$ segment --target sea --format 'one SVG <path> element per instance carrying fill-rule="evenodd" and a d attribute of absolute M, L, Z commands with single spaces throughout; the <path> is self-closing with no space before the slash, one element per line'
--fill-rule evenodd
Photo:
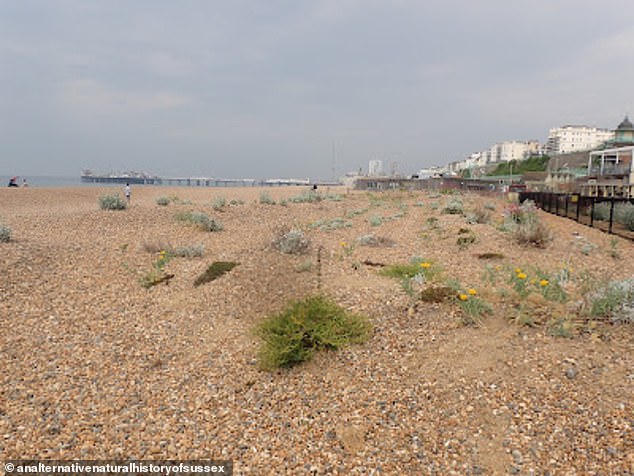
<path fill-rule="evenodd" d="M 29 187 L 56 187 L 60 188 L 73 187 L 92 187 L 90 186 L 106 187 L 111 185 L 121 187 L 121 184 L 106 184 L 100 183 L 96 184 L 88 183 L 82 183 L 79 175 L 75 176 L 19 176 L 17 182 L 21 187 L 25 180 Z M 6 176 L 0 175 L 0 186 L 6 187 L 13 176 Z"/>

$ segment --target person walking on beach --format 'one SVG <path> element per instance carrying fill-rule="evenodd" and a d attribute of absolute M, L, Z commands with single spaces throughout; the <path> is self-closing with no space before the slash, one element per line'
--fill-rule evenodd
<path fill-rule="evenodd" d="M 129 183 L 126 183 L 126 185 L 124 191 L 126 200 L 129 206 L 130 203 L 131 197 L 131 189 Z"/>

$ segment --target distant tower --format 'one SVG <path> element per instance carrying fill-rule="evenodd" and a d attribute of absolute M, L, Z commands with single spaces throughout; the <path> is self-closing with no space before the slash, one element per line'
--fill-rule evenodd
<path fill-rule="evenodd" d="M 382 176 L 383 174 L 383 161 L 381 160 L 373 160 L 369 161 L 369 175 L 372 176 Z"/>
<path fill-rule="evenodd" d="M 615 143 L 616 147 L 630 145 L 634 144 L 634 126 L 626 114 L 623 121 L 619 124 L 614 132 L 615 136 Z"/>

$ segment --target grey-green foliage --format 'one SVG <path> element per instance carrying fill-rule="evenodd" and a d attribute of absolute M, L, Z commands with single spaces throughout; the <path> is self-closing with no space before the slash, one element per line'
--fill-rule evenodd
<path fill-rule="evenodd" d="M 323 231 L 329 231 L 336 230 L 342 228 L 347 228 L 352 226 L 352 222 L 346 220 L 340 217 L 335 217 L 337 218 L 319 220 L 309 225 L 311 229 L 312 228 L 317 228 Z"/>
<path fill-rule="evenodd" d="M 371 216 L 368 220 L 369 224 L 372 226 L 380 226 L 383 222 L 383 218 L 380 216 L 378 216 L 374 215 L 376 216 Z"/>
<path fill-rule="evenodd" d="M 305 254 L 308 250 L 310 243 L 310 241 L 301 230 L 293 229 L 289 231 L 282 232 L 274 239 L 273 244 L 274 248 L 283 253 L 288 254 Z"/>
<path fill-rule="evenodd" d="M 201 212 L 184 212 L 177 214 L 176 218 L 181 221 L 188 222 L 193 224 L 197 226 L 202 230 L 210 232 L 219 231 L 223 230 L 222 224 L 218 221 Z"/>
<path fill-rule="evenodd" d="M 211 205 L 214 210 L 219 211 L 223 209 L 226 205 L 226 203 L 227 203 L 225 198 L 221 196 L 216 196 L 212 201 Z"/>
<path fill-rule="evenodd" d="M 272 198 L 269 193 L 265 192 L 261 192 L 260 194 L 259 201 L 260 204 L 275 205 L 276 203 Z"/>
<path fill-rule="evenodd" d="M 0 224 L 0 242 L 9 242 L 11 238 L 11 229 L 7 226 L 3 224 Z"/>
<path fill-rule="evenodd" d="M 169 197 L 162 196 L 157 198 L 156 199 L 156 204 L 160 206 L 168 206 L 170 202 L 171 201 Z"/>
<path fill-rule="evenodd" d="M 464 210 L 463 204 L 461 200 L 454 198 L 448 201 L 443 210 L 443 213 L 448 214 L 456 214 L 460 215 L 463 214 Z"/>
<path fill-rule="evenodd" d="M 114 195 L 103 195 L 99 197 L 99 205 L 102 210 L 123 210 L 127 208 L 127 204 L 125 200 L 121 198 L 118 194 Z"/>
<path fill-rule="evenodd" d="M 198 245 L 193 245 L 181 247 L 173 248 L 175 249 L 169 251 L 169 255 L 170 254 L 176 257 L 193 258 L 198 257 L 202 257 L 204 254 L 204 249 L 205 251 L 204 245 L 200 244 Z"/>
<path fill-rule="evenodd" d="M 626 203 L 618 204 L 615 208 L 615 220 L 619 223 L 625 226 L 629 231 L 634 231 L 634 204 L 627 202 Z"/>
<path fill-rule="evenodd" d="M 610 281 L 608 284 L 589 294 L 588 298 L 590 305 L 589 313 L 592 317 L 603 318 L 608 318 L 611 322 L 634 323 L 634 278 Z"/>

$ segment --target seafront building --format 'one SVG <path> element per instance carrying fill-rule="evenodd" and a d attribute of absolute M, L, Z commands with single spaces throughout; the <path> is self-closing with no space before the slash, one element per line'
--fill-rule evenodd
<path fill-rule="evenodd" d="M 546 146 L 546 151 L 548 155 L 555 155 L 581 151 L 585 151 L 594 149 L 606 142 L 614 139 L 614 132 L 606 129 L 581 125 L 567 125 L 550 129 Z"/>

